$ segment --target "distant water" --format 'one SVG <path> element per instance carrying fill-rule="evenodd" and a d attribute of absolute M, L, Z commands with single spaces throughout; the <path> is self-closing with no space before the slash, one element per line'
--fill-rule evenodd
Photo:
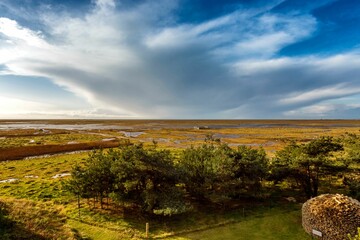
<path fill-rule="evenodd" d="M 137 137 L 143 134 L 146 134 L 143 132 L 127 132 L 123 131 L 120 133 L 122 133 L 127 137 Z"/>
<path fill-rule="evenodd" d="M 235 129 L 242 128 L 280 128 L 284 127 L 289 128 L 324 128 L 324 129 L 340 127 L 360 127 L 360 124 L 349 123 L 327 124 L 315 124 L 283 123 L 250 123 L 228 124 L 224 124 L 219 121 L 219 124 L 203 125 L 196 125 L 172 123 L 155 123 L 157 122 L 151 124 L 147 123 L 136 125 L 126 126 L 126 122 L 124 125 L 113 125 L 104 123 L 90 124 L 54 124 L 50 122 L 49 123 L 17 122 L 0 122 L 0 130 L 25 129 L 53 129 L 76 130 L 107 130 L 111 129 L 118 130 L 135 130 L 133 129 L 141 130 L 150 129 L 154 130 L 167 129 L 200 129 L 204 130 L 213 129 L 227 129 L 231 128 Z M 129 133 L 124 135 L 129 135 L 132 137 L 136 137 L 144 133 L 140 132 L 129 132 Z M 234 138 L 238 136 L 226 136 L 229 138 Z"/>
<path fill-rule="evenodd" d="M 19 123 L 13 122 L 15 123 L 4 123 L 0 124 L 0 130 L 4 130 L 23 129 L 54 129 L 75 130 L 98 130 L 117 129 L 132 129 L 132 127 L 126 126 L 111 125 L 95 124 L 57 124 L 35 123 L 25 123 L 23 122 Z"/>
<path fill-rule="evenodd" d="M 212 125 L 206 126 L 208 130 L 209 129 L 213 129 L 234 128 L 279 128 L 283 127 L 290 128 L 322 128 L 351 127 L 360 127 L 360 124 L 334 124 L 314 125 L 305 125 L 286 123 L 283 124 L 279 123 L 269 123 L 265 124 L 253 123 L 245 123 L 247 124 L 229 125 Z"/>

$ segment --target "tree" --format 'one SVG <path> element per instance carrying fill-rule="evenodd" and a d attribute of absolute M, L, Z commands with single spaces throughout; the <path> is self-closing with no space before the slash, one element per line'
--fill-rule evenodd
<path fill-rule="evenodd" d="M 347 157 L 351 163 L 360 163 L 360 136 L 359 136 L 355 134 L 348 133 L 340 139 L 344 144 L 346 153 L 347 153 Z"/>
<path fill-rule="evenodd" d="M 96 198 L 100 201 L 101 209 L 103 206 L 103 199 L 108 198 L 110 193 L 113 192 L 114 182 L 114 176 L 112 173 L 111 168 L 113 163 L 116 159 L 116 152 L 113 150 L 109 150 L 107 153 L 102 150 L 93 151 L 89 156 L 86 162 L 85 167 L 86 170 L 85 175 L 87 180 L 88 186 L 88 193 Z"/>
<path fill-rule="evenodd" d="M 268 172 L 268 160 L 265 152 L 263 148 L 259 149 L 259 150 L 244 146 L 240 146 L 235 150 L 229 152 L 231 160 L 231 166 L 232 178 L 235 188 L 233 192 L 235 195 L 244 194 L 244 193 L 253 195 L 257 195 L 261 187 L 261 182 L 266 176 Z"/>
<path fill-rule="evenodd" d="M 331 137 L 321 137 L 306 144 L 302 144 L 300 145 L 293 142 L 286 146 L 284 149 L 277 152 L 275 157 L 272 162 L 272 176 L 274 180 L 278 181 L 291 178 L 295 180 L 302 188 L 307 198 L 318 196 L 318 192 L 320 177 L 342 170 L 347 167 L 346 164 L 339 164 L 339 162 L 330 160 L 333 152 L 343 150 L 343 146 Z"/>
<path fill-rule="evenodd" d="M 348 187 L 349 189 L 349 195 L 357 199 L 360 199 L 360 174 L 357 166 L 359 165 L 360 161 L 360 136 L 353 134 L 348 133 L 348 134 L 339 139 L 344 143 L 345 153 L 346 159 L 347 159 L 350 166 L 343 181 L 344 185 Z"/>
<path fill-rule="evenodd" d="M 63 185 L 64 189 L 70 192 L 75 195 L 76 194 L 79 213 L 79 219 L 81 216 L 80 217 L 80 212 L 81 206 L 80 199 L 85 196 L 87 191 L 86 186 L 86 181 L 84 176 L 85 172 L 79 165 L 75 165 L 77 166 L 73 167 L 71 175 L 72 175 L 72 178 L 64 182 L 63 181 Z"/>
<path fill-rule="evenodd" d="M 218 141 L 209 141 L 198 147 L 192 147 L 184 150 L 180 158 L 179 163 L 185 174 L 184 182 L 188 193 L 199 201 L 209 201 L 211 197 L 237 197 L 243 194 L 250 194 L 257 193 L 261 186 L 261 181 L 267 173 L 268 169 L 267 167 L 268 163 L 264 149 L 257 150 L 244 146 L 240 146 L 236 149 L 232 149 L 226 144 L 222 144 Z"/>
<path fill-rule="evenodd" d="M 75 166 L 72 172 L 72 178 L 67 182 L 68 190 L 77 196 L 80 209 L 80 197 L 90 198 L 99 199 L 102 208 L 103 198 L 109 198 L 118 203 L 131 203 L 140 206 L 143 211 L 163 215 L 181 214 L 189 209 L 184 197 L 186 193 L 201 202 L 208 201 L 213 197 L 237 197 L 243 194 L 252 194 L 257 193 L 261 186 L 261 181 L 267 173 L 267 159 L 263 149 L 257 150 L 242 146 L 237 149 L 233 149 L 217 140 L 209 139 L 202 146 L 185 149 L 176 161 L 169 150 L 158 150 L 155 144 L 152 148 L 145 148 L 142 144 L 124 145 L 115 150 L 101 151 L 92 151 L 83 167 Z"/>
<path fill-rule="evenodd" d="M 350 196 L 359 200 L 360 200 L 360 178 L 350 177 L 344 177 L 344 178 L 343 182 L 345 186 L 348 186 L 349 190 L 349 194 Z"/>
<path fill-rule="evenodd" d="M 186 206 L 183 199 L 183 190 L 176 185 L 179 183 L 179 172 L 175 165 L 172 156 L 168 150 L 158 150 L 155 146 L 146 150 L 142 144 L 133 145 L 127 144 L 118 149 L 105 151 L 92 151 L 83 167 L 77 166 L 73 168 L 72 177 L 66 184 L 66 188 L 78 197 L 78 203 L 80 209 L 80 197 L 90 198 L 99 199 L 102 208 L 103 204 L 103 199 L 111 197 L 116 202 L 127 202 L 137 204 L 144 212 L 166 215 L 178 214 L 186 211 Z"/>
<path fill-rule="evenodd" d="M 223 180 L 220 176 L 222 176 L 227 167 L 225 162 L 229 158 L 221 151 L 227 151 L 228 147 L 224 145 L 217 146 L 212 143 L 208 143 L 202 145 L 198 147 L 191 147 L 183 151 L 180 157 L 179 166 L 182 170 L 184 174 L 183 179 L 187 192 L 193 197 L 200 201 L 207 201 L 210 195 L 214 193 L 217 189 L 216 184 Z"/>
<path fill-rule="evenodd" d="M 116 160 L 113 165 L 111 170 L 115 177 L 115 181 L 114 196 L 118 199 L 135 203 L 140 206 L 146 212 L 164 215 L 178 214 L 186 211 L 186 207 L 183 198 L 183 193 L 177 185 L 179 181 L 179 175 L 169 150 L 158 150 L 155 145 L 152 149 L 145 149 L 141 143 L 137 145 L 129 145 L 121 147 Z"/>
<path fill-rule="evenodd" d="M 90 153 L 84 166 L 82 167 L 78 166 L 78 165 L 73 168 L 71 174 L 72 178 L 65 183 L 65 188 L 69 191 L 74 194 L 78 197 L 78 203 L 80 207 L 80 197 L 85 198 L 94 198 L 94 206 L 97 199 L 100 201 L 101 208 L 103 208 L 103 199 L 108 198 L 110 193 L 113 192 L 114 180 L 114 176 L 112 175 L 111 168 L 112 164 L 115 160 L 114 156 L 115 152 L 113 150 L 109 150 L 106 154 L 103 150 L 95 150 Z"/>

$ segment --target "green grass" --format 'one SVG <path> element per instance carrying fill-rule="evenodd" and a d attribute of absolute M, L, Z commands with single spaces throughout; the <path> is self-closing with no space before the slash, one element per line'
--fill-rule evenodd
<path fill-rule="evenodd" d="M 168 238 L 168 239 L 185 240 L 194 240 L 198 239 L 217 240 L 228 239 L 249 240 L 247 239 L 256 240 L 283 240 L 281 239 L 301 240 L 312 239 L 304 231 L 301 226 L 301 217 L 300 210 L 294 210 L 289 212 L 285 212 L 278 208 L 268 210 L 261 215 L 250 216 L 241 221 L 240 222 L 210 229 Z"/>
<path fill-rule="evenodd" d="M 115 231 L 104 228 L 91 225 L 77 221 L 73 220 L 68 220 L 69 227 L 70 225 L 72 229 L 76 229 L 75 231 L 79 233 L 82 237 L 86 239 L 86 238 L 94 240 L 116 240 L 125 239 L 123 240 L 130 239 L 140 239 L 127 232 Z"/>
<path fill-rule="evenodd" d="M 56 134 L 52 134 L 39 136 L 33 135 L 35 136 L 21 136 L 17 137 L 7 138 L 0 139 L 0 148 L 4 148 L 24 146 L 40 145 L 53 144 L 66 144 L 70 142 L 75 142 L 79 143 L 96 141 L 100 141 L 107 137 L 100 135 L 90 133 L 78 133 Z"/>
<path fill-rule="evenodd" d="M 4 180 L 12 178 L 18 179 L 18 181 L 11 183 L 0 183 L 0 194 L 1 196 L 38 200 L 47 200 L 64 201 L 68 200 L 69 194 L 63 191 L 61 185 L 62 179 L 53 179 L 52 177 L 57 174 L 70 172 L 73 166 L 84 161 L 83 159 L 87 157 L 87 153 L 81 153 L 77 154 L 68 154 L 55 156 L 44 158 L 3 162 L 0 163 L 0 180 Z"/>
<path fill-rule="evenodd" d="M 300 205 L 296 206 L 289 206 L 259 209 L 245 217 L 235 214 L 231 217 L 227 216 L 227 220 L 223 219 L 218 222 L 211 222 L 208 218 L 209 225 L 205 225 L 201 220 L 198 225 L 194 223 L 189 227 L 185 222 L 188 220 L 184 219 L 177 222 L 178 226 L 170 226 L 174 223 L 163 223 L 163 230 L 157 229 L 156 223 L 150 222 L 150 239 L 197 240 L 195 239 L 220 240 L 226 239 L 277 240 L 287 239 L 296 240 L 303 240 L 312 239 L 303 230 L 301 224 L 301 216 Z M 117 229 L 110 226 L 112 225 L 105 222 L 96 225 L 94 222 L 87 222 L 86 220 L 70 219 L 68 223 L 70 227 L 83 236 L 95 240 L 136 239 L 144 239 L 145 221 L 142 228 L 135 232 L 132 228 Z"/>
<path fill-rule="evenodd" d="M 0 215 L 4 216 L 0 225 L 0 239 L 34 239 L 43 240 L 50 239 L 65 240 L 74 239 L 74 233 L 66 223 L 66 217 L 63 212 L 63 207 L 55 205 L 50 202 L 39 202 L 27 200 L 8 198 L 0 198 Z"/>

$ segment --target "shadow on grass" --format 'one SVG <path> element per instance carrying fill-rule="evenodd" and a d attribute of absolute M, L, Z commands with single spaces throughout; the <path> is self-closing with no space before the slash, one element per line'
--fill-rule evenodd
<path fill-rule="evenodd" d="M 19 240 L 28 239 L 47 240 L 51 240 L 46 238 L 42 236 L 30 231 L 22 226 L 18 223 L 8 218 L 7 214 L 8 214 L 6 210 L 0 207 L 0 234 L 1 240 Z"/>
<path fill-rule="evenodd" d="M 276 215 L 279 219 L 283 215 L 300 210 L 299 204 L 295 204 L 284 202 L 261 200 L 257 200 L 253 198 L 241 198 L 221 204 L 215 203 L 205 203 L 196 205 L 193 211 L 179 215 L 175 215 L 170 217 L 156 216 L 142 212 L 139 208 L 133 207 L 129 207 L 114 209 L 107 205 L 104 209 L 95 208 L 95 209 L 88 209 L 88 214 L 90 213 L 99 218 L 94 221 L 86 217 L 87 213 L 83 212 L 85 214 L 81 220 L 75 215 L 72 219 L 79 222 L 115 232 L 124 231 L 128 239 L 134 237 L 142 239 L 145 237 L 145 227 L 146 223 L 150 223 L 150 234 L 149 239 L 169 239 L 175 237 L 182 237 L 191 234 L 225 226 L 235 226 L 235 224 L 251 219 L 253 220 Z M 102 224 L 107 221 L 114 222 L 120 220 L 126 223 L 126 229 L 121 230 L 115 224 L 111 226 Z"/>

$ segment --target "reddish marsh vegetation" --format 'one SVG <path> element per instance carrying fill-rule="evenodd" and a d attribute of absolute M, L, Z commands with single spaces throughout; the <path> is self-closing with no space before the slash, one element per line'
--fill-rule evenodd
<path fill-rule="evenodd" d="M 113 140 L 115 141 L 102 141 L 85 143 L 81 143 L 62 145 L 50 145 L 28 146 L 17 147 L 2 149 L 0 149 L 0 161 L 13 160 L 20 159 L 31 156 L 36 156 L 48 154 L 52 154 L 69 152 L 83 150 L 90 150 L 102 148 L 110 148 L 119 146 L 119 141 Z"/>

